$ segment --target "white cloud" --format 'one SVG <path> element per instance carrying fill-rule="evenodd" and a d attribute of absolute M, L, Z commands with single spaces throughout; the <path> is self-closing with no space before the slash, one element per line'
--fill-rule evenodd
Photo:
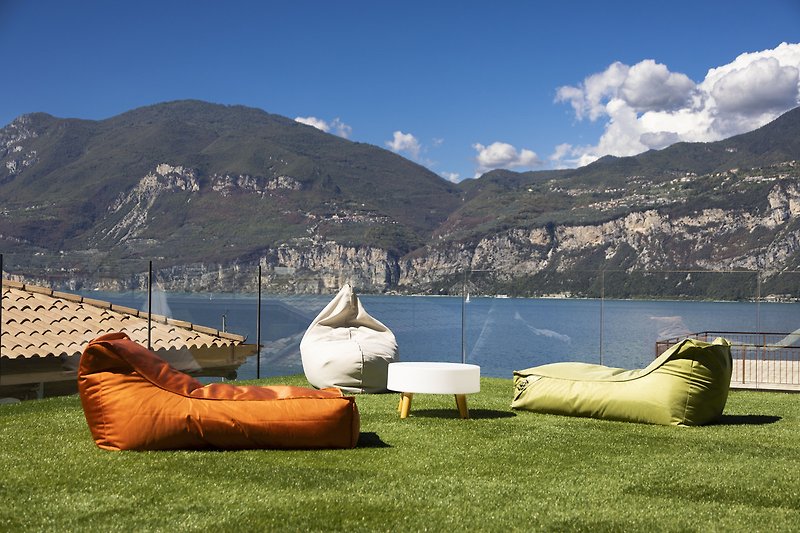
<path fill-rule="evenodd" d="M 564 143 L 556 146 L 554 153 L 550 157 L 551 160 L 557 160 L 561 159 L 571 152 L 571 148 L 572 150 L 572 145 L 568 143 Z"/>
<path fill-rule="evenodd" d="M 592 122 L 604 114 L 604 100 L 615 95 L 624 82 L 628 74 L 630 67 L 619 62 L 615 62 L 607 68 L 604 72 L 591 75 L 585 79 L 582 85 L 578 87 L 564 86 L 557 90 L 557 101 L 569 101 L 575 111 L 577 118 L 582 119 L 588 117 Z"/>
<path fill-rule="evenodd" d="M 331 127 L 334 133 L 339 136 L 348 139 L 352 133 L 352 128 L 348 125 L 344 123 L 337 117 L 332 121 Z"/>
<path fill-rule="evenodd" d="M 330 128 L 329 124 L 323 120 L 313 116 L 307 117 L 297 117 L 293 120 L 306 125 L 312 126 L 325 132 L 329 132 Z"/>
<path fill-rule="evenodd" d="M 337 117 L 331 123 L 313 116 L 307 117 L 296 117 L 294 120 L 300 123 L 315 127 L 327 133 L 331 133 L 344 138 L 349 138 L 352 133 L 352 128 L 343 122 Z"/>
<path fill-rule="evenodd" d="M 763 58 L 755 61 L 746 67 L 732 72 L 714 84 L 711 90 L 711 95 L 715 99 L 718 109 L 723 112 L 742 112 L 750 114 L 771 110 L 775 108 L 781 109 L 788 105 L 793 104 L 796 96 L 798 69 L 794 67 L 781 67 L 778 61 L 774 58 Z"/>
<path fill-rule="evenodd" d="M 453 183 L 458 183 L 460 180 L 460 174 L 458 173 L 443 172 L 439 174 L 445 179 Z"/>
<path fill-rule="evenodd" d="M 386 146 L 395 153 L 405 153 L 411 156 L 414 160 L 418 160 L 422 147 L 417 138 L 412 133 L 404 133 L 398 130 L 393 133 L 393 139 L 390 141 L 386 141 Z"/>
<path fill-rule="evenodd" d="M 478 165 L 477 175 L 495 169 L 504 168 L 508 169 L 525 167 L 529 168 L 540 165 L 541 161 L 534 151 L 523 149 L 519 151 L 511 144 L 500 142 L 495 142 L 487 146 L 477 143 L 472 146 L 478 153 L 476 160 Z"/>
<path fill-rule="evenodd" d="M 575 149 L 570 143 L 563 143 L 556 146 L 553 153 L 548 158 L 552 163 L 555 168 L 565 168 L 571 161 L 566 157 L 575 155 Z M 572 166 L 574 166 L 573 162 Z"/>
<path fill-rule="evenodd" d="M 560 145 L 551 157 L 556 167 L 565 164 L 585 165 L 604 155 L 624 156 L 637 154 L 649 149 L 660 149 L 679 141 L 715 141 L 762 126 L 800 103 L 800 44 L 783 43 L 774 49 L 742 54 L 729 64 L 710 69 L 702 82 L 696 83 L 682 73 L 672 72 L 665 66 L 649 59 L 630 66 L 615 62 L 602 72 L 590 75 L 576 86 L 565 86 L 557 89 L 556 101 L 570 104 L 579 120 L 606 118 L 604 133 L 595 146 L 569 147 Z"/>
<path fill-rule="evenodd" d="M 671 73 L 667 67 L 652 60 L 645 60 L 630 68 L 620 89 L 620 93 L 623 99 L 638 112 L 644 112 L 654 110 L 669 110 L 678 109 L 686 105 L 695 89 L 695 83 L 686 75 L 679 73 Z"/>
<path fill-rule="evenodd" d="M 642 133 L 639 140 L 650 149 L 660 149 L 671 145 L 680 142 L 680 136 L 674 132 L 664 131 L 652 132 L 648 131 L 643 133 Z"/>

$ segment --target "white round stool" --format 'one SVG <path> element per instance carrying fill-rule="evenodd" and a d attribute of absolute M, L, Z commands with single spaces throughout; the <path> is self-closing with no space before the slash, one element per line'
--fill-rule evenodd
<path fill-rule="evenodd" d="M 401 398 L 398 407 L 401 418 L 406 418 L 410 410 L 411 401 L 414 393 L 437 394 L 454 394 L 461 419 L 469 418 L 466 398 L 466 394 L 480 392 L 480 369 L 479 365 L 457 363 L 437 362 L 398 362 L 388 364 L 387 389 L 401 392 Z"/>

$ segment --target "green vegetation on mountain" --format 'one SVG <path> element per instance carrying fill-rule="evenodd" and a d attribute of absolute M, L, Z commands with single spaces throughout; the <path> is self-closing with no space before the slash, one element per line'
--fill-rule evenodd
<path fill-rule="evenodd" d="M 605 244 L 569 258 L 556 254 L 562 228 L 607 224 L 637 213 L 654 212 L 674 220 L 715 209 L 747 212 L 752 217 L 770 217 L 773 200 L 791 210 L 794 200 L 767 199 L 775 191 L 791 197 L 800 171 L 800 107 L 757 130 L 715 143 L 682 143 L 633 157 L 605 157 L 582 168 L 526 172 L 498 170 L 454 185 L 421 166 L 381 148 L 340 138 L 287 118 L 243 106 L 225 106 L 196 101 L 176 101 L 136 109 L 105 120 L 59 119 L 43 113 L 26 114 L 0 130 L 0 249 L 18 271 L 44 276 L 79 277 L 81 271 L 127 276 L 141 272 L 142 258 L 156 258 L 163 267 L 252 263 L 269 256 L 279 266 L 281 246 L 311 254 L 339 254 L 345 250 L 381 249 L 394 264 L 387 266 L 387 289 L 397 283 L 402 261 L 415 261 L 441 252 L 439 281 L 429 283 L 429 291 L 444 290 L 481 241 L 506 238 L 511 246 L 545 258 L 547 265 L 526 274 L 517 273 L 495 281 L 513 294 L 528 294 L 527 286 L 547 286 L 551 292 L 575 292 L 567 272 L 605 268 L 633 268 L 648 245 L 651 255 L 660 251 L 675 266 L 714 263 L 709 258 L 779 257 L 786 268 L 800 265 L 796 251 L 768 251 L 769 243 L 787 239 L 798 223 L 782 219 L 774 225 L 732 229 L 710 246 L 666 236 L 666 242 Z M 318 243 L 336 243 L 342 250 L 310 251 Z M 519 242 L 519 232 L 538 232 L 537 242 Z M 300 268 L 313 270 L 308 258 L 295 259 Z M 504 269 L 513 269 L 515 262 L 509 259 Z M 326 259 L 314 256 L 318 265 Z"/>
<path fill-rule="evenodd" d="M 461 201 L 457 188 L 423 167 L 386 150 L 336 137 L 286 118 L 239 106 L 223 106 L 194 101 L 179 101 L 137 109 L 103 121 L 62 120 L 40 113 L 25 116 L 2 130 L 0 156 L 4 163 L 32 153 L 30 166 L 21 166 L 1 178 L 0 197 L 7 215 L 0 219 L 0 233 L 6 239 L 26 241 L 32 250 L 97 248 L 113 254 L 120 243 L 96 238 L 97 234 L 124 217 L 109 215 L 109 207 L 162 164 L 193 170 L 200 190 L 175 192 L 157 197 L 147 213 L 146 227 L 138 236 L 142 254 L 170 255 L 176 259 L 223 260 L 307 235 L 311 225 L 320 236 L 350 244 L 381 246 L 388 244 L 401 253 L 423 242 Z M 223 196 L 212 188 L 214 176 L 249 177 L 262 188 L 259 192 L 234 186 Z M 296 188 L 264 190 L 266 182 L 283 176 L 290 177 Z M 18 142 L 12 140 L 20 121 L 31 135 Z M 375 229 L 386 224 L 396 225 L 398 230 Z"/>

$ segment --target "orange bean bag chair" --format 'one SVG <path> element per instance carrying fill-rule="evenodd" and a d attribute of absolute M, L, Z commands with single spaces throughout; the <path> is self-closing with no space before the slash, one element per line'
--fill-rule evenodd
<path fill-rule="evenodd" d="M 111 333 L 93 340 L 84 350 L 78 370 L 78 388 L 85 416 L 96 444 L 101 448 L 112 450 L 200 449 L 239 449 L 278 448 L 283 449 L 350 448 L 355 446 L 359 435 L 360 417 L 354 397 L 346 397 L 337 389 L 318 390 L 289 386 L 239 386 L 217 383 L 204 386 L 192 377 L 176 370 L 151 351 L 132 341 L 124 333 Z"/>

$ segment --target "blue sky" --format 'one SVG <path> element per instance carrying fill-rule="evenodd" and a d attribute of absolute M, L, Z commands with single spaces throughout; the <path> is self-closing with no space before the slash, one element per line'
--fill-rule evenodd
<path fill-rule="evenodd" d="M 606 154 L 629 155 L 682 140 L 715 140 L 756 128 L 800 103 L 800 0 L 582 1 L 312 1 L 155 1 L 119 2 L 0 0 L 0 45 L 3 75 L 0 84 L 0 125 L 24 113 L 42 111 L 61 117 L 103 119 L 136 107 L 185 98 L 251 106 L 309 123 L 350 139 L 391 149 L 452 180 L 471 178 L 494 167 L 521 171 L 578 166 Z"/>

